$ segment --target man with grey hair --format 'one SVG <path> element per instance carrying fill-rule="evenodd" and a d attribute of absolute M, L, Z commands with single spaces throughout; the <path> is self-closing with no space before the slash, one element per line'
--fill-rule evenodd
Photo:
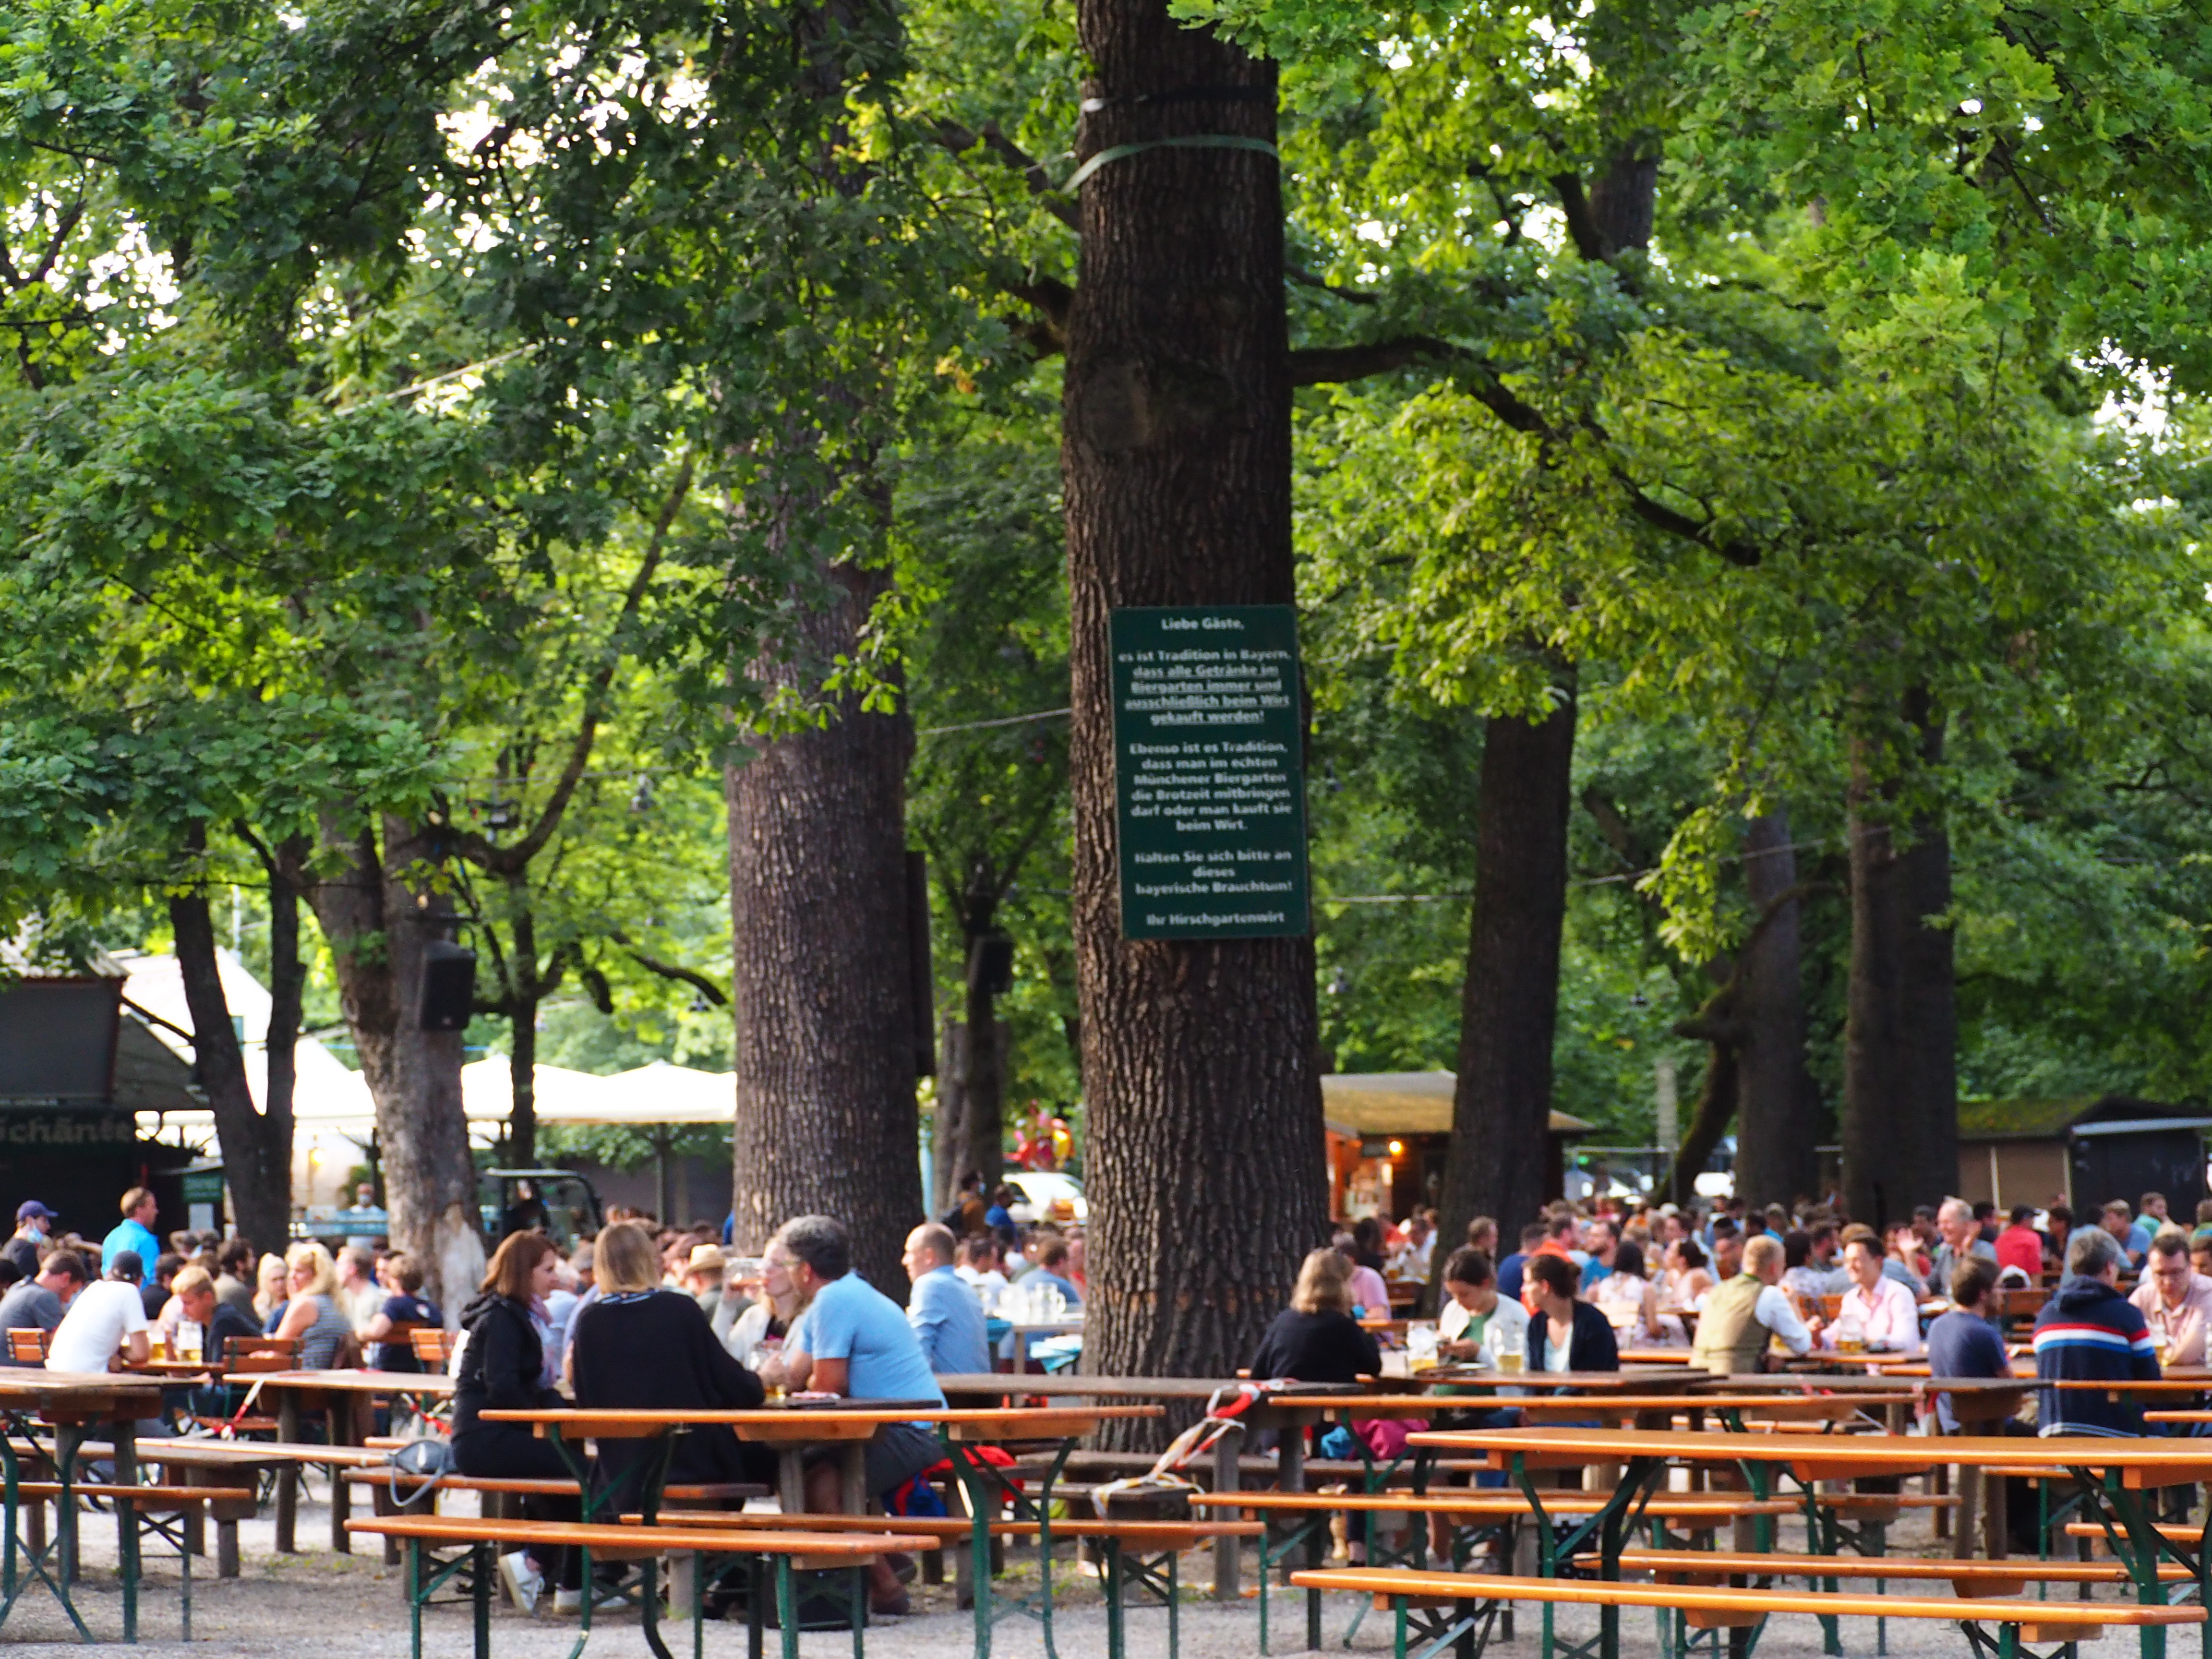
<path fill-rule="evenodd" d="M 805 1310 L 787 1336 L 783 1354 L 774 1371 L 763 1365 L 762 1375 L 795 1391 L 808 1390 L 854 1399 L 944 1405 L 945 1397 L 902 1309 L 853 1273 L 849 1236 L 842 1224 L 826 1216 L 804 1216 L 786 1223 L 767 1246 L 766 1260 L 786 1267 Z M 864 1449 L 864 1475 L 867 1496 L 884 1498 L 944 1457 L 933 1424 L 906 1422 L 884 1425 Z M 835 1513 L 842 1510 L 837 1447 L 824 1447 L 820 1456 L 808 1453 L 805 1480 L 807 1508 L 813 1512 Z M 876 1614 L 896 1615 L 908 1611 L 908 1599 L 890 1565 L 879 1556 L 871 1564 L 871 1608 Z"/>
<path fill-rule="evenodd" d="M 1996 1261 L 1994 1246 L 1981 1238 L 1971 1205 L 1962 1200 L 1951 1197 L 1939 1207 L 1936 1223 L 1941 1242 L 1935 1251 L 1929 1284 L 1935 1286 L 1948 1286 L 1957 1267 L 1972 1256 Z"/>
<path fill-rule="evenodd" d="M 2070 1236 L 2066 1254 L 2066 1275 L 2035 1322 L 2033 1344 L 2040 1389 L 2039 1432 L 2045 1436 L 2081 1434 L 2116 1437 L 2140 1436 L 2144 1431 L 2141 1398 L 2092 1388 L 2047 1387 L 2060 1381 L 2117 1383 L 2157 1379 L 2160 1372 L 2146 1317 L 2116 1288 L 2122 1248 L 2108 1231 L 2085 1228 Z"/>

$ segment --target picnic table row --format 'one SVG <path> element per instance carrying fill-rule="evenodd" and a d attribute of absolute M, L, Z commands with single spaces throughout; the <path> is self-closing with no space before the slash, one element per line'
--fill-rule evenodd
<path fill-rule="evenodd" d="M 1544 1469 L 1613 1462 L 1629 1469 L 1613 1500 L 1591 1511 L 1582 1532 L 1598 1540 L 1601 1577 L 1618 1578 L 1622 1518 L 1640 1484 L 1644 1508 L 1652 1504 L 1651 1472 L 1683 1462 L 1729 1463 L 1746 1470 L 1781 1466 L 1802 1480 L 1835 1478 L 1834 1472 L 1924 1474 L 1936 1466 L 1994 1467 L 1985 1447 L 2002 1448 L 2002 1463 L 2017 1466 L 2025 1455 L 2110 1486 L 2114 1506 L 2125 1507 L 2125 1493 L 2157 1486 L 2144 1472 L 2164 1469 L 2173 1481 L 2212 1475 L 2212 1449 L 2192 1453 L 2190 1442 L 2088 1442 L 2089 1449 L 2053 1442 L 1900 1439 L 1892 1435 L 1821 1437 L 1814 1455 L 1804 1437 L 1743 1434 L 1748 1418 L 1772 1425 L 1847 1423 L 1877 1409 L 1888 1417 L 1932 1385 L 1875 1377 L 1822 1379 L 1826 1397 L 1807 1395 L 1805 1379 L 1753 1377 L 1717 1379 L 1678 1369 L 1615 1373 L 1431 1376 L 1472 1389 L 1515 1388 L 1524 1417 L 1668 1423 L 1687 1413 L 1692 1427 L 1615 1430 L 1542 1426 L 1514 1431 L 1440 1431 L 1412 1437 L 1420 1457 L 1456 1452 L 1510 1472 L 1523 1490 L 1504 1497 L 1547 1531 L 1547 1510 L 1528 1474 Z M 890 1421 L 932 1421 L 939 1430 L 969 1502 L 969 1561 L 989 1561 L 988 1547 L 1008 1490 L 1004 1476 L 962 1449 L 986 1443 L 1040 1443 L 1051 1450 L 1036 1492 L 1029 1495 L 1032 1514 L 1048 1518 L 1053 1489 L 1078 1439 L 1113 1417 L 1158 1413 L 1159 1400 L 1194 1400 L 1239 1384 L 1230 1379 L 1018 1379 L 993 1376 L 944 1378 L 951 1406 L 886 1403 L 813 1408 L 794 1404 L 747 1413 L 612 1413 L 575 1409 L 492 1414 L 531 1426 L 563 1450 L 588 1501 L 585 1524 L 655 1528 L 671 1517 L 661 1514 L 667 1457 L 648 1457 L 636 1466 L 647 1472 L 634 1491 L 595 1494 L 582 1462 L 585 1443 L 617 1438 L 658 1440 L 665 1449 L 683 1430 L 716 1422 L 779 1452 L 779 1492 L 788 1512 L 798 1510 L 799 1458 L 808 1446 L 840 1446 L 847 1522 L 866 1530 L 842 1530 L 846 1557 L 855 1560 L 882 1549 L 910 1547 L 917 1534 L 878 1533 L 899 1522 L 860 1516 L 860 1450 L 878 1425 Z M 136 1480 L 131 1421 L 154 1414 L 155 1385 L 122 1376 L 69 1378 L 22 1371 L 0 1383 L 0 1410 L 13 1428 L 33 1414 L 53 1426 L 60 1510 L 67 1513 L 76 1450 L 92 1425 L 109 1425 L 118 1484 Z M 1389 1395 L 1357 1389 L 1279 1389 L 1256 1396 L 1246 1425 L 1302 1429 L 1328 1419 L 1432 1416 L 1442 1402 L 1391 1378 Z M 363 1393 L 442 1392 L 446 1379 L 363 1372 L 272 1374 L 259 1380 L 295 1413 Z M 793 1528 L 811 1526 L 821 1518 L 685 1514 L 681 1529 L 686 1537 L 730 1522 L 749 1540 L 757 1534 L 783 1541 L 757 1546 L 757 1564 L 774 1563 L 780 1608 L 793 1561 L 836 1553 L 810 1532 L 803 1550 Z M 487 1524 L 466 1517 L 381 1517 L 348 1527 L 407 1541 L 411 1602 L 418 1625 L 423 1581 L 420 1552 L 461 1524 L 476 1526 L 471 1559 L 496 1541 Z M 1278 1496 L 1238 1498 L 1242 1461 L 1231 1455 L 1205 1506 L 1221 1515 L 1244 1504 L 1261 1510 L 1302 1498 L 1304 1434 L 1285 1435 Z M 9 1486 L 7 1610 L 39 1571 L 15 1575 L 17 1471 L 12 1450 L 6 1455 Z M 1955 1396 L 2017 1395 L 2024 1382 L 2002 1379 L 1933 1380 Z M 1413 1497 L 1440 1512 L 1496 1505 L 1497 1495 L 1481 1498 L 1455 1489 Z M 992 1618 L 988 1565 L 976 1572 L 978 1656 L 988 1655 Z M 1189 1541 L 1195 1533 L 1158 1527 L 1109 1538 L 1117 1553 L 1124 1543 Z M 1048 1390 L 1049 1404 L 1024 1409 L 1003 1403 L 1010 1387 Z M 2145 1548 L 2147 1517 L 2122 1516 L 2125 1536 L 2137 1555 Z M 1212 1535 L 1230 1552 L 1258 1528 L 1223 1524 Z M 653 1625 L 658 1598 L 645 1596 L 647 1641 L 665 1659 L 665 1649 Z M 1053 1528 L 1048 1519 L 1026 1524 L 1048 1557 Z M 126 1627 L 133 1623 L 130 1577 L 136 1573 L 135 1553 L 125 1553 Z M 66 1586 L 44 1577 L 83 1634 Z M 1571 1402 L 1526 1390 L 1579 1389 Z M 1734 1431 L 1717 1436 L 1695 1426 L 1709 1418 Z M 2174 1379 L 2175 1391 L 2207 1387 L 2204 1379 Z M 1587 1438 L 1627 1433 L 1658 1437 L 1643 1441 Z M 2147 1659 L 2153 1656 L 2154 1624 L 2144 1626 Z M 2138 1591 L 2163 1589 L 2154 1570 Z M 757 1620 L 767 1595 L 756 1593 L 749 1602 Z M 720 1534 L 725 1552 L 738 1548 L 726 1528 Z M 662 1528 L 653 1533 L 659 1544 L 677 1549 Z M 241 1443 L 235 1455 L 251 1459 L 256 1448 Z M 487 1576 L 478 1573 L 477 1595 L 486 1594 Z M 1521 1437 L 1501 1443 L 1486 1437 L 1501 1433 Z M 1118 1596 L 1113 1646 L 1119 1649 Z M 337 1455 L 337 1447 L 300 1449 Z M 942 1526 L 927 1534 L 943 1541 Z"/>

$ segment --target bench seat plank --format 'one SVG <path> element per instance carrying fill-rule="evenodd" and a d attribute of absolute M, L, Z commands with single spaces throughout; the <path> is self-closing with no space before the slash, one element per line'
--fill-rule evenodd
<path fill-rule="evenodd" d="M 2207 1611 L 2200 1606 L 2155 1607 L 2131 1603 L 2017 1601 L 1974 1601 L 1888 1595 L 1874 1595 L 1570 1579 L 1551 1579 L 1395 1569 L 1350 1568 L 1297 1571 L 1291 1577 L 1293 1586 L 1389 1597 L 1436 1596 L 1468 1601 L 1531 1601 L 1567 1604 L 1677 1608 L 1723 1613 L 1776 1613 L 1973 1620 L 2035 1626 L 2052 1630 L 2109 1626 L 2173 1626 L 2203 1623 Z"/>

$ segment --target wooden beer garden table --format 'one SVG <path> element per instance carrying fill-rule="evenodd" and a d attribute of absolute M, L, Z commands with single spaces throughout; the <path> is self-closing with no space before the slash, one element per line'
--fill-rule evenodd
<path fill-rule="evenodd" d="M 811 1448 L 833 1444 L 841 1449 L 840 1503 L 843 1513 L 859 1515 L 866 1510 L 864 1447 L 880 1426 L 902 1422 L 936 1426 L 966 1496 L 972 1521 L 971 1558 L 979 1574 L 989 1572 L 990 1523 L 1004 1498 L 1012 1498 L 1019 1517 L 1039 1520 L 1042 1548 L 1049 1548 L 1052 1488 L 1077 1441 L 1107 1419 L 1158 1417 L 1164 1408 L 1155 1405 L 965 1408 L 922 1401 L 859 1401 L 831 1398 L 789 1401 L 758 1408 L 654 1410 L 578 1407 L 485 1410 L 479 1420 L 524 1424 L 550 1442 L 579 1481 L 585 1524 L 605 1512 L 619 1517 L 633 1501 L 628 1489 L 636 1480 L 635 1501 L 645 1527 L 655 1526 L 678 1437 L 694 1427 L 727 1425 L 740 1439 L 775 1448 L 780 1505 L 787 1515 L 805 1512 L 804 1455 Z M 1006 1442 L 1058 1442 L 1057 1453 L 1034 1496 L 1014 1486 L 973 1452 L 977 1445 Z M 586 1460 L 586 1442 L 617 1439 L 654 1440 L 659 1445 L 623 1480 L 594 1486 Z M 658 1659 L 669 1658 L 654 1643 Z"/>
<path fill-rule="evenodd" d="M 109 1428 L 116 1484 L 136 1484 L 135 1424 L 161 1413 L 160 1383 L 116 1373 L 75 1373 L 0 1368 L 0 1486 L 4 1486 L 4 1535 L 0 1535 L 0 1626 L 3 1626 L 22 1593 L 33 1581 L 43 1584 L 59 1603 L 82 1641 L 94 1640 L 69 1594 L 75 1546 L 77 1450 L 94 1426 Z M 15 1442 L 17 1435 L 35 1442 L 33 1419 L 53 1429 L 52 1459 L 59 1490 L 56 1534 L 45 1550 L 34 1551 L 19 1537 L 21 1472 Z M 139 1564 L 135 1511 L 118 1504 L 118 1570 L 125 1585 L 126 1624 L 135 1624 L 135 1601 Z"/>
<path fill-rule="evenodd" d="M 2143 1605 L 2165 1606 L 2166 1594 L 2155 1569 L 2162 1558 L 2178 1560 L 2197 1578 L 2199 1595 L 2203 1593 L 2212 1515 L 2192 1551 L 2166 1541 L 2157 1525 L 2146 1494 L 2212 1477 L 2212 1440 L 2064 1436 L 2029 1441 L 1998 1437 L 1797 1436 L 1576 1428 L 1523 1429 L 1417 1433 L 1413 1441 L 1442 1450 L 1478 1454 L 1513 1475 L 1545 1527 L 1542 1492 L 1528 1477 L 1538 1471 L 1620 1464 L 1625 1470 L 1611 1500 L 1559 1548 L 1559 1559 L 1569 1559 L 1595 1537 L 1603 1578 L 1618 1579 L 1620 1552 L 1636 1515 L 1673 1464 L 1735 1465 L 1743 1471 L 1755 1495 L 1765 1498 L 1776 1475 L 1787 1472 L 1808 1493 L 1818 1480 L 1918 1474 L 1942 1463 L 1983 1469 L 2031 1462 L 2066 1468 L 2087 1499 L 2102 1501 L 2115 1541 L 2124 1536 L 2126 1564 Z M 1607 1607 L 1601 1615 L 1601 1659 L 1619 1659 L 1618 1611 Z M 2142 1631 L 2142 1659 L 2164 1659 L 2164 1630 L 2148 1626 Z"/>

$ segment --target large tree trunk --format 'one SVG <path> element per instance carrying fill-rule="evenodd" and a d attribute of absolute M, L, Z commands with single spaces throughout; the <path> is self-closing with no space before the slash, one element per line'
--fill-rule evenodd
<path fill-rule="evenodd" d="M 1939 1203 L 1957 1182 L 1955 1037 L 1956 1024 L 1952 941 L 1948 931 L 1926 925 L 1949 903 L 1948 843 L 1939 820 L 1924 817 L 1913 824 L 1914 845 L 1900 854 L 1893 830 L 1894 787 L 1875 775 L 1876 751 L 1868 739 L 1853 739 L 1849 804 L 1853 916 L 1841 1136 L 1845 1200 L 1853 1217 L 1881 1224 L 1908 1216 L 1916 1205 Z M 1941 761 L 1942 732 L 1922 696 L 1907 700 L 1906 714 L 1922 732 L 1923 759 L 1931 764 Z"/>
<path fill-rule="evenodd" d="M 775 740 L 726 774 L 733 935 L 736 1099 L 732 1141 L 737 1248 L 756 1253 L 781 1223 L 802 1213 L 829 1213 L 852 1231 L 857 1270 L 885 1293 L 901 1295 L 900 1254 L 922 1201 L 915 1095 L 915 1033 L 926 1028 L 914 1005 L 903 785 L 914 740 L 908 714 L 866 713 L 848 695 L 827 725 Z M 812 696 L 826 664 L 859 652 L 859 635 L 888 577 L 848 562 L 823 574 L 842 593 L 834 609 L 797 611 L 782 661 L 761 663 L 757 672 Z"/>
<path fill-rule="evenodd" d="M 289 1241 L 290 1133 L 289 1120 L 271 1121 L 257 1109 L 250 1092 L 242 1050 L 222 985 L 213 923 L 204 892 L 198 888 L 170 896 L 168 910 L 185 999 L 191 1018 L 197 1074 L 215 1121 L 239 1232 L 261 1248 L 282 1250 Z"/>
<path fill-rule="evenodd" d="M 1779 810 L 1748 822 L 1743 837 L 1747 889 L 1761 925 L 1747 942 L 1735 970 L 1738 982 L 1731 1012 L 1740 1045 L 1736 1063 L 1738 1150 L 1735 1163 L 1735 1190 L 1756 1206 L 1815 1195 L 1818 1180 L 1814 1087 L 1806 1061 L 1801 971 L 1801 931 L 1796 863 L 1787 811 Z"/>
<path fill-rule="evenodd" d="M 248 1224 L 240 1201 L 238 1231 L 264 1253 L 278 1250 L 289 1241 L 297 1045 L 302 1024 L 307 968 L 300 944 L 301 875 L 313 850 L 304 837 L 282 843 L 264 863 L 268 873 L 270 919 L 270 988 L 271 1001 L 266 1038 L 266 1080 L 264 1103 L 259 1185 L 275 1198 L 258 1200 L 254 1231 Z"/>
<path fill-rule="evenodd" d="M 1559 968 L 1567 876 L 1567 824 L 1577 714 L 1571 671 L 1565 672 L 1563 701 L 1541 721 L 1494 717 L 1487 723 L 1477 811 L 1477 872 L 1462 1006 L 1453 1123 L 1443 1182 L 1443 1237 L 1455 1239 L 1474 1215 L 1495 1216 L 1504 1239 L 1535 1217 L 1547 1198 L 1547 1141 Z"/>
<path fill-rule="evenodd" d="M 1248 1361 L 1305 1251 L 1323 1241 L 1327 1216 L 1316 1042 L 1314 954 L 1310 939 L 1125 942 L 1118 921 L 1109 616 L 1115 607 L 1294 603 L 1290 494 L 1290 404 L 1279 163 L 1253 149 L 1157 145 L 1172 136 L 1225 135 L 1267 144 L 1274 140 L 1274 66 L 1169 18 L 1164 0 L 1079 0 L 1079 32 L 1090 61 L 1078 154 L 1151 145 L 1106 162 L 1081 186 L 1081 266 L 1067 331 L 1062 452 L 1071 600 L 1075 934 L 1092 1224 L 1085 1368 L 1109 1375 L 1226 1376 Z M 1140 1423 L 1107 1436 L 1115 1444 L 1153 1443 L 1163 1427 Z"/>
<path fill-rule="evenodd" d="M 1912 823 L 1913 844 L 1897 857 L 1904 920 L 1901 1040 L 1907 1109 L 1915 1170 L 1914 1203 L 1935 1203 L 1959 1191 L 1956 1046 L 1957 1025 L 1954 935 L 1948 927 L 1928 925 L 1930 918 L 1942 918 L 1951 904 L 1950 847 L 1942 817 L 1934 814 L 1921 814 Z M 1927 713 L 1923 700 L 1913 711 L 1923 733 L 1923 759 L 1931 765 L 1941 763 L 1943 728 Z"/>
<path fill-rule="evenodd" d="M 964 1039 L 962 1046 L 963 1171 L 981 1175 L 983 1192 L 989 1194 L 1004 1177 L 1004 1069 L 1000 1028 L 995 1014 L 996 996 L 985 972 L 984 954 L 988 923 L 985 931 L 969 939 L 966 968 Z"/>
<path fill-rule="evenodd" d="M 446 1310 L 450 1322 L 478 1283 L 485 1259 L 460 1085 L 463 1033 L 423 1030 L 419 1018 L 427 944 L 445 935 L 453 918 L 441 896 L 412 888 L 398 872 L 433 862 L 433 845 L 414 826 L 387 817 L 381 853 L 373 829 L 362 825 L 348 838 L 331 837 L 345 864 L 337 878 L 313 888 L 313 902 L 333 956 L 342 1005 L 375 1104 L 380 1156 L 392 1243 L 425 1268 L 427 1295 Z"/>

